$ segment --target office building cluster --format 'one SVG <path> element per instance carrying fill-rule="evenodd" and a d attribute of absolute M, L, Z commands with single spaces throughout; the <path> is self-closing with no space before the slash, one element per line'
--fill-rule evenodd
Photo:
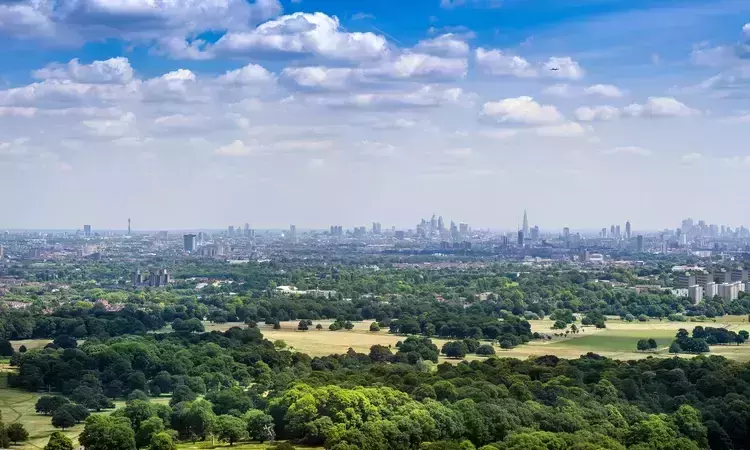
<path fill-rule="evenodd" d="M 134 287 L 148 286 L 153 287 L 163 287 L 168 285 L 171 280 L 171 276 L 168 270 L 164 268 L 152 270 L 149 272 L 143 272 L 139 269 L 134 272 L 133 275 L 132 283 Z"/>
<path fill-rule="evenodd" d="M 738 299 L 739 292 L 750 292 L 750 270 L 746 269 L 736 269 L 729 271 L 724 270 L 716 271 L 698 270 L 688 271 L 679 274 L 676 281 L 676 287 L 683 289 L 688 289 L 688 295 L 695 304 L 699 303 L 703 298 L 713 298 L 718 296 L 727 302 Z"/>

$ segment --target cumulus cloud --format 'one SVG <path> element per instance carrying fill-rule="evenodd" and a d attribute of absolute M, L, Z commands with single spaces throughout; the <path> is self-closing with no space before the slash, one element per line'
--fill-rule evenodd
<path fill-rule="evenodd" d="M 543 67 L 544 73 L 548 76 L 555 78 L 578 80 L 584 77 L 585 73 L 584 69 L 580 67 L 580 65 L 570 57 L 550 57 Z"/>
<path fill-rule="evenodd" d="M 45 80 L 51 79 L 62 80 L 67 80 L 79 83 L 89 83 L 94 84 L 103 83 L 126 84 L 133 80 L 134 72 L 127 58 L 121 57 L 117 57 L 102 61 L 95 61 L 90 64 L 81 64 L 78 59 L 73 59 L 65 65 L 54 63 L 33 72 L 33 76 L 38 79 Z"/>
<path fill-rule="evenodd" d="M 218 147 L 214 152 L 216 155 L 223 156 L 230 156 L 234 157 L 243 156 L 247 156 L 253 152 L 253 146 L 247 145 L 241 140 L 236 140 L 231 143 L 227 145 Z"/>
<path fill-rule="evenodd" d="M 448 33 L 431 39 L 420 41 L 414 48 L 415 51 L 440 56 L 454 58 L 459 58 L 466 57 L 469 53 L 469 44 L 461 37 L 452 33 Z"/>
<path fill-rule="evenodd" d="M 102 137 L 117 138 L 125 136 L 134 130 L 136 118 L 132 112 L 129 112 L 116 119 L 98 120 L 91 120 L 83 121 L 82 124 L 89 129 L 90 133 L 96 136 Z"/>
<path fill-rule="evenodd" d="M 585 88 L 584 93 L 588 95 L 599 96 L 613 98 L 618 98 L 623 96 L 622 91 L 614 85 L 606 84 L 597 84 Z"/>
<path fill-rule="evenodd" d="M 478 65 L 487 73 L 498 76 L 513 76 L 523 78 L 536 77 L 538 74 L 537 70 L 525 59 L 519 56 L 507 54 L 499 50 L 487 50 L 481 47 L 476 49 L 475 54 L 475 58 Z"/>
<path fill-rule="evenodd" d="M 161 102 L 173 101 L 174 102 L 181 102 L 196 101 L 200 98 L 191 95 L 191 90 L 196 84 L 197 77 L 192 71 L 185 69 L 180 69 L 167 73 L 161 76 L 150 79 L 143 83 L 142 93 L 144 101 Z"/>
<path fill-rule="evenodd" d="M 606 150 L 601 153 L 608 155 L 630 155 L 644 157 L 652 156 L 653 152 L 651 150 L 644 148 L 636 146 L 622 146 L 620 147 L 616 147 L 612 149 Z"/>
<path fill-rule="evenodd" d="M 618 108 L 606 105 L 604 106 L 586 107 L 586 106 L 577 108 L 574 113 L 575 116 L 578 120 L 587 122 L 594 121 L 608 121 L 616 119 L 620 117 L 620 112 Z"/>
<path fill-rule="evenodd" d="M 496 102 L 488 102 L 483 105 L 482 112 L 484 115 L 494 118 L 500 122 L 506 122 L 535 125 L 544 124 L 551 124 L 561 121 L 563 117 L 556 107 L 551 105 L 541 105 L 528 96 L 513 98 L 509 98 Z"/>
<path fill-rule="evenodd" d="M 242 86 L 246 85 L 267 84 L 275 82 L 276 76 L 261 66 L 256 64 L 249 64 L 241 68 L 234 70 L 228 71 L 224 74 L 218 77 L 217 81 L 222 84 L 238 85 Z"/>
<path fill-rule="evenodd" d="M 311 13 L 296 13 L 265 22 L 253 30 L 245 31 L 229 32 L 222 36 L 211 49 L 217 54 L 229 55 L 307 57 L 317 57 L 330 60 L 347 61 L 364 61 L 381 59 L 389 54 L 389 45 L 384 37 L 370 32 L 347 32 L 342 29 L 338 19 L 319 12 Z"/>
<path fill-rule="evenodd" d="M 750 23 L 746 23 L 743 27 L 743 34 L 747 35 L 745 36 L 750 36 Z"/>
<path fill-rule="evenodd" d="M 315 103 L 335 108 L 372 109 L 394 109 L 427 108 L 445 105 L 472 106 L 473 102 L 473 95 L 467 93 L 461 88 L 443 88 L 432 85 L 425 85 L 416 90 L 400 92 L 386 92 L 355 94 L 343 97 L 326 97 L 311 99 Z"/>
<path fill-rule="evenodd" d="M 671 97 L 649 97 L 645 104 L 640 104 L 634 103 L 624 108 L 625 114 L 635 117 L 659 118 L 666 117 L 685 117 L 701 114 L 698 110 L 691 108 L 675 99 Z"/>
<path fill-rule="evenodd" d="M 497 49 L 488 50 L 480 47 L 475 50 L 475 59 L 478 65 L 486 73 L 497 76 L 514 76 L 520 78 L 531 78 L 540 76 L 560 79 L 577 80 L 583 78 L 585 72 L 576 61 L 569 57 L 550 57 L 546 62 L 539 64 L 534 64 L 522 57 L 510 54 Z"/>

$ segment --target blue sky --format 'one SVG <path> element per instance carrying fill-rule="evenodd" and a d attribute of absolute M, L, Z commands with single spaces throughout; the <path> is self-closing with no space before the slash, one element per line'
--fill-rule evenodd
<path fill-rule="evenodd" d="M 83 222 L 117 228 L 128 216 L 145 228 L 219 227 L 248 222 L 257 227 L 359 225 L 375 221 L 404 228 L 432 212 L 481 227 L 514 228 L 524 207 L 542 229 L 599 227 L 631 220 L 637 230 L 673 227 L 682 217 L 691 216 L 729 225 L 750 225 L 744 185 L 750 162 L 750 5 L 747 1 L 607 0 L 417 0 L 413 1 L 143 0 L 0 0 L 0 180 L 0 190 L 24 194 L 11 196 L 0 227 L 80 227 Z"/>

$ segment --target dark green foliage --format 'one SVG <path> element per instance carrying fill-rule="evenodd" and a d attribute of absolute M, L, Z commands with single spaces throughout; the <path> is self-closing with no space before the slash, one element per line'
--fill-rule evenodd
<path fill-rule="evenodd" d="M 220 440 L 227 442 L 231 445 L 246 438 L 247 434 L 245 421 L 237 417 L 229 415 L 222 415 L 217 417 L 216 424 L 216 433 Z"/>
<path fill-rule="evenodd" d="M 54 396 L 43 396 L 38 399 L 35 405 L 35 409 L 37 413 L 47 415 L 51 415 L 61 406 L 65 404 L 69 403 L 69 400 L 62 396 L 56 395 Z"/>
<path fill-rule="evenodd" d="M 153 435 L 149 446 L 149 450 L 177 450 L 177 447 L 172 438 L 170 434 L 163 432 Z"/>
<path fill-rule="evenodd" d="M 12 346 L 11 342 L 6 339 L 0 339 L 0 356 L 7 357 L 13 356 L 14 352 L 13 346 Z"/>
<path fill-rule="evenodd" d="M 496 354 L 495 350 L 492 345 L 487 344 L 483 344 L 478 347 L 476 351 L 476 354 L 482 356 L 491 356 Z"/>
<path fill-rule="evenodd" d="M 443 345 L 441 352 L 445 355 L 450 358 L 461 358 L 465 357 L 468 351 L 466 344 L 462 341 L 452 341 Z"/>
<path fill-rule="evenodd" d="M 21 423 L 16 422 L 9 424 L 6 428 L 7 435 L 11 442 L 16 443 L 27 441 L 29 437 L 29 433 Z"/>
<path fill-rule="evenodd" d="M 72 414 L 68 411 L 63 409 L 58 411 L 53 414 L 52 419 L 52 425 L 56 428 L 60 428 L 64 430 L 73 426 L 76 424 L 76 421 Z"/>
<path fill-rule="evenodd" d="M 135 450 L 135 434 L 128 420 L 125 418 L 102 415 L 92 415 L 87 420 L 83 431 L 79 437 L 79 442 L 88 450 Z"/>

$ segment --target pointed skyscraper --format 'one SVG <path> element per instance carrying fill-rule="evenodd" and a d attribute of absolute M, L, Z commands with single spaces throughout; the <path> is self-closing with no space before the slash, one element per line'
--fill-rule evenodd
<path fill-rule="evenodd" d="M 523 222 L 522 229 L 524 237 L 529 236 L 529 224 L 526 210 L 524 210 Z"/>

